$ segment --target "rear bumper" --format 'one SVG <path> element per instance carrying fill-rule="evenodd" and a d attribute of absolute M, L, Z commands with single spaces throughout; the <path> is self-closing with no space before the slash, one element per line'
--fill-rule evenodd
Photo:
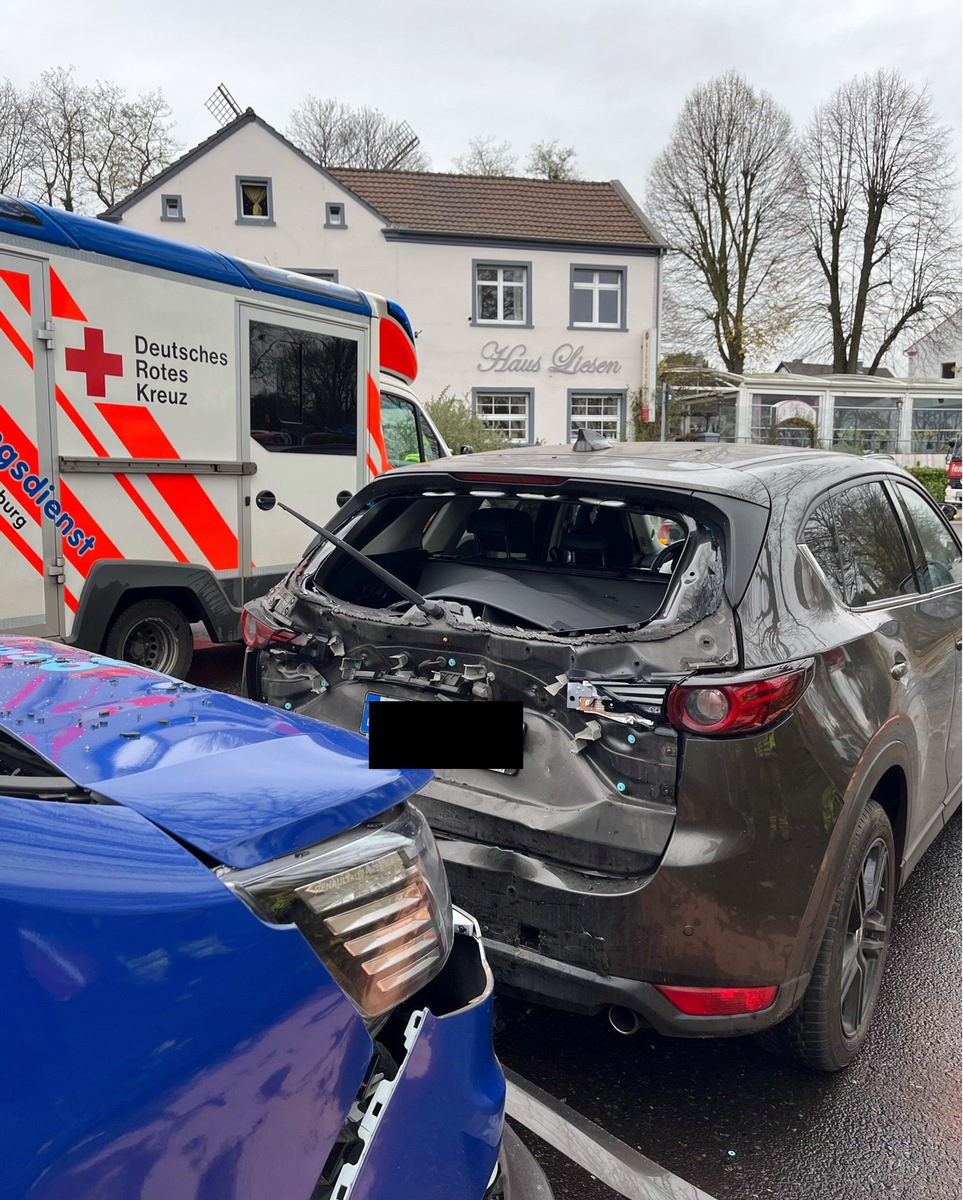
<path fill-rule="evenodd" d="M 680 1013 L 651 983 L 612 976 L 605 976 L 552 959 L 523 948 L 485 940 L 485 950 L 496 976 L 498 993 L 511 998 L 530 1001 L 586 1015 L 593 1015 L 611 1007 L 625 1008 L 636 1014 L 642 1022 L 665 1036 L 694 1037 L 740 1036 L 767 1028 L 786 1017 L 801 999 L 809 979 L 809 975 L 782 983 L 772 1006 L 762 1011 L 737 1016 L 697 1017 Z"/>

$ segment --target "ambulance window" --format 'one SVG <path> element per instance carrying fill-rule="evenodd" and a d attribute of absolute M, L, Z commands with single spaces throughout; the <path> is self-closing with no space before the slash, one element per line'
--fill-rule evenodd
<path fill-rule="evenodd" d="M 250 323 L 250 377 L 251 437 L 270 452 L 353 455 L 358 453 L 357 402 L 358 345 L 355 341 L 330 335 L 255 321 Z"/>
<path fill-rule="evenodd" d="M 423 461 L 422 456 L 418 425 L 413 405 L 400 397 L 382 392 L 381 409 L 382 429 L 389 461 L 392 467 L 402 466 L 406 463 Z"/>

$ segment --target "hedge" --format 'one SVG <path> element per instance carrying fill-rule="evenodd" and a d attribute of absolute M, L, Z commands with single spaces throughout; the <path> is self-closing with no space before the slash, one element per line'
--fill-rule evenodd
<path fill-rule="evenodd" d="M 944 499 L 947 478 L 945 468 L 918 466 L 906 467 L 907 471 L 920 481 L 922 485 L 926 488 L 938 503 L 942 503 Z"/>

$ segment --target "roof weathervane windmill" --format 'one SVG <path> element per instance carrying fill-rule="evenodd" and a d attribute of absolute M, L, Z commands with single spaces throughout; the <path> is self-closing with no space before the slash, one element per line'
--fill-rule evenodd
<path fill-rule="evenodd" d="M 221 82 L 215 91 L 205 102 L 205 106 L 212 114 L 222 128 L 241 115 L 242 110 L 225 85 Z"/>
<path fill-rule="evenodd" d="M 405 121 L 401 121 L 395 126 L 386 142 L 385 153 L 389 156 L 388 161 L 384 163 L 381 169 L 391 170 L 409 154 L 421 141 L 409 124 Z"/>

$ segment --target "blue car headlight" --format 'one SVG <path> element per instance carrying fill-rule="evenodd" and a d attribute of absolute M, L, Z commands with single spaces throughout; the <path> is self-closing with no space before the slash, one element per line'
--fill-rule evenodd
<path fill-rule="evenodd" d="M 365 826 L 257 867 L 242 869 L 219 868 L 218 875 L 263 921 L 296 925 L 365 1019 L 383 1014 L 423 987 L 442 968 L 452 944 L 452 914 L 446 874 L 434 839 L 420 811 L 406 803 L 400 814 L 394 809 L 384 824 Z"/>

